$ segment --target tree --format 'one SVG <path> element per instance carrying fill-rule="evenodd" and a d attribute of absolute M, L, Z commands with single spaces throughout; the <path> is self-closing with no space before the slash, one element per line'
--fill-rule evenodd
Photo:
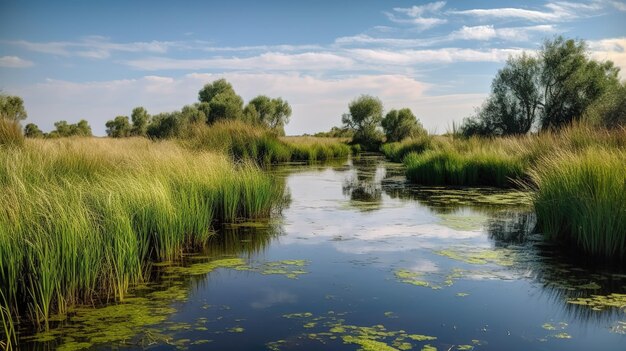
<path fill-rule="evenodd" d="M 0 113 L 1 117 L 6 118 L 10 120 L 17 121 L 23 120 L 27 118 L 27 115 L 22 98 L 16 96 L 12 96 L 0 94 Z"/>
<path fill-rule="evenodd" d="M 244 111 L 246 115 L 246 119 L 262 124 L 271 129 L 276 131 L 280 134 L 284 134 L 284 125 L 288 123 L 292 112 L 290 105 L 281 98 L 276 98 L 272 99 L 263 95 L 259 95 L 251 100 Z"/>
<path fill-rule="evenodd" d="M 234 93 L 225 92 L 227 93 L 221 93 L 217 95 L 209 102 L 210 114 L 207 119 L 209 123 L 213 123 L 217 121 L 226 119 L 235 120 L 243 118 L 243 99 Z"/>
<path fill-rule="evenodd" d="M 349 103 L 349 113 L 343 115 L 342 120 L 343 124 L 354 131 L 353 143 L 363 144 L 367 149 L 375 149 L 382 141 L 382 134 L 379 129 L 382 118 L 383 105 L 379 98 L 368 95 L 362 95 Z"/>
<path fill-rule="evenodd" d="M 127 137 L 131 135 L 132 128 L 129 122 L 129 118 L 126 116 L 116 116 L 115 119 L 107 121 L 105 125 L 106 127 L 106 132 L 109 137 L 118 138 Z"/>
<path fill-rule="evenodd" d="M 200 103 L 204 103 L 208 104 L 207 124 L 213 123 L 218 120 L 225 119 L 241 119 L 244 117 L 243 108 L 243 101 L 241 97 L 236 94 L 231 84 L 224 79 L 220 79 L 208 84 L 207 84 L 200 90 L 198 95 Z"/>
<path fill-rule="evenodd" d="M 42 132 L 36 124 L 32 123 L 28 123 L 24 128 L 24 134 L 26 137 L 33 138 L 40 138 L 44 136 L 43 132 Z"/>
<path fill-rule="evenodd" d="M 584 119 L 595 125 L 598 125 L 609 128 L 626 128 L 626 81 L 621 84 L 616 84 L 610 88 L 585 111 Z"/>
<path fill-rule="evenodd" d="M 291 108 L 287 101 L 282 100 L 282 98 L 276 98 L 271 100 L 274 107 L 274 112 L 266 122 L 270 129 L 277 131 L 279 134 L 284 135 L 284 125 L 288 123 L 292 112 Z"/>
<path fill-rule="evenodd" d="M 92 136 L 92 130 L 89 124 L 85 119 L 81 120 L 76 124 L 71 125 L 71 135 L 76 136 Z"/>
<path fill-rule="evenodd" d="M 203 111 L 199 109 L 194 105 L 187 105 L 182 108 L 181 112 L 182 118 L 186 119 L 189 123 L 193 124 L 198 123 L 206 123 L 206 116 Z"/>
<path fill-rule="evenodd" d="M 394 109 L 388 112 L 381 122 L 382 127 L 386 135 L 388 142 L 395 142 L 400 141 L 406 138 L 426 134 L 426 132 L 421 124 L 409 108 L 405 108 L 398 110 Z"/>
<path fill-rule="evenodd" d="M 617 83 L 619 69 L 610 61 L 598 62 L 588 58 L 587 49 L 584 41 L 566 40 L 560 36 L 551 41 L 546 41 L 542 47 L 540 55 L 542 62 L 541 82 L 543 87 L 543 108 L 541 118 L 542 129 L 556 129 L 581 118 L 586 109 L 611 86 Z"/>
<path fill-rule="evenodd" d="M 561 36 L 545 41 L 537 56 L 533 57 L 526 54 L 509 58 L 505 67 L 498 72 L 492 83 L 491 94 L 474 116 L 466 119 L 460 129 L 464 135 L 501 135 L 526 134 L 536 126 L 545 129 L 558 129 L 580 119 L 591 106 L 613 88 L 619 85 L 618 74 L 619 70 L 610 61 L 600 62 L 590 59 L 584 41 L 566 40 Z"/>
<path fill-rule="evenodd" d="M 231 84 L 226 80 L 222 78 L 214 81 L 211 83 L 207 84 L 199 91 L 198 98 L 200 102 L 204 102 L 209 103 L 218 95 L 223 94 L 231 94 L 236 95 L 236 94 Z"/>
<path fill-rule="evenodd" d="M 132 126 L 130 131 L 130 135 L 137 136 L 145 136 L 147 132 L 147 128 L 150 120 L 150 116 L 145 108 L 141 107 L 137 107 L 132 110 L 131 116 Z"/>
<path fill-rule="evenodd" d="M 60 120 L 62 121 L 55 122 L 54 125 L 56 129 L 47 135 L 50 137 L 59 137 L 82 136 L 92 136 L 92 131 L 90 126 L 86 120 L 81 120 L 75 124 L 70 124 L 64 120 Z"/>
<path fill-rule="evenodd" d="M 162 113 L 153 116 L 152 123 L 148 126 L 147 135 L 153 138 L 170 138 L 183 136 L 189 129 L 189 122 L 180 111 L 174 111 L 176 112 Z"/>

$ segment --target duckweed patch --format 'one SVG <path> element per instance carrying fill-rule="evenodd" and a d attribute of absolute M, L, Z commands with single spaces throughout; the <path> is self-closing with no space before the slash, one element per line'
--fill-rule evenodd
<path fill-rule="evenodd" d="M 502 266 L 512 266 L 515 261 L 515 254 L 512 250 L 499 248 L 500 249 L 484 249 L 460 248 L 458 249 L 448 249 L 435 251 L 436 254 L 455 260 L 471 264 L 479 265 L 490 264 L 494 264 Z"/>
<path fill-rule="evenodd" d="M 307 265 L 307 260 L 287 260 L 267 262 L 257 265 L 250 265 L 240 258 L 224 258 L 206 262 L 194 263 L 188 266 L 169 266 L 164 269 L 164 272 L 172 276 L 187 275 L 204 275 L 221 268 L 231 269 L 239 271 L 250 271 L 257 272 L 264 275 L 282 275 L 291 279 L 296 279 L 301 275 L 309 273 L 301 268 Z"/>
<path fill-rule="evenodd" d="M 301 346 L 305 342 L 317 341 L 323 344 L 325 349 L 333 349 L 333 343 L 340 342 L 347 344 L 358 345 L 358 350 L 369 351 L 409 350 L 426 348 L 437 349 L 430 344 L 439 339 L 434 336 L 407 332 L 403 330 L 390 330 L 381 324 L 369 326 L 349 325 L 340 317 L 346 314 L 329 311 L 325 315 L 317 316 L 307 312 L 301 313 L 295 313 L 283 315 L 284 318 L 300 318 L 303 329 L 310 329 L 310 331 L 303 333 L 296 338 L 289 341 L 281 340 L 271 342 L 265 345 L 272 351 L 278 351 L 290 344 Z M 386 312 L 385 316 L 393 316 L 393 312 Z"/>
<path fill-rule="evenodd" d="M 469 215 L 463 214 L 455 214 L 441 214 L 437 215 L 442 219 L 439 224 L 452 229 L 462 231 L 473 231 L 481 229 L 489 219 L 486 215 L 478 214 Z"/>
<path fill-rule="evenodd" d="M 449 287 L 454 285 L 454 281 L 464 277 L 467 271 L 455 268 L 445 274 L 433 273 L 417 272 L 405 269 L 399 269 L 393 272 L 397 281 L 415 286 L 426 287 L 435 290 L 441 289 L 445 287 Z"/>
<path fill-rule="evenodd" d="M 613 293 L 609 295 L 592 295 L 586 298 L 581 297 L 577 298 L 569 299 L 566 301 L 571 304 L 586 306 L 594 310 L 599 311 L 607 309 L 615 308 L 620 309 L 626 312 L 626 294 Z"/>

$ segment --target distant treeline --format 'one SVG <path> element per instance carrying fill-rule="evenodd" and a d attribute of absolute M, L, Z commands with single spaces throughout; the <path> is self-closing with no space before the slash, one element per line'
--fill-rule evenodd
<path fill-rule="evenodd" d="M 284 135 L 284 127 L 289 121 L 292 111 L 289 103 L 281 98 L 271 98 L 264 95 L 259 95 L 251 100 L 244 106 L 243 99 L 236 93 L 231 84 L 224 79 L 219 79 L 203 87 L 198 94 L 198 102 L 185 106 L 179 111 L 160 113 L 151 116 L 144 107 L 137 107 L 132 110 L 130 117 L 122 115 L 106 122 L 106 132 L 109 137 L 120 137 L 143 136 L 155 138 L 185 137 L 197 124 L 206 124 L 210 125 L 222 120 L 242 121 L 248 124 L 265 128 L 277 135 Z M 43 137 L 50 138 L 76 136 L 92 136 L 92 130 L 87 120 L 81 120 L 75 124 L 71 124 L 66 121 L 54 122 L 55 130 L 45 134 L 35 123 L 28 123 L 24 128 L 25 137 L 38 138 Z M 27 116 L 22 99 L 16 96 L 0 95 L 0 106 L 6 118 L 17 121 L 24 120 Z"/>

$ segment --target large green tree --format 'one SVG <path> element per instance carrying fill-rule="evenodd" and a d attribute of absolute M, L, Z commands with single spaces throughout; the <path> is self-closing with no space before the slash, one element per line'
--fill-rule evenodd
<path fill-rule="evenodd" d="M 22 98 L 17 96 L 11 96 L 3 94 L 0 94 L 0 117 L 15 121 L 20 121 L 26 119 L 27 115 Z"/>
<path fill-rule="evenodd" d="M 243 99 L 237 95 L 230 83 L 224 79 L 220 79 L 205 85 L 198 93 L 199 102 L 208 104 L 207 123 L 213 123 L 218 120 L 227 119 L 241 119 L 244 117 L 243 108 Z"/>
<path fill-rule="evenodd" d="M 583 40 L 567 40 L 560 36 L 550 40 L 546 40 L 536 56 L 525 54 L 509 58 L 504 68 L 498 72 L 492 83 L 491 94 L 474 116 L 465 120 L 460 131 L 466 135 L 503 135 L 526 134 L 535 127 L 543 129 L 558 129 L 582 118 L 587 110 L 610 90 L 619 85 L 618 70 L 611 61 L 599 62 L 590 58 Z"/>
<path fill-rule="evenodd" d="M 381 122 L 382 127 L 385 133 L 388 142 L 395 142 L 400 141 L 406 138 L 426 134 L 426 131 L 409 108 L 404 108 L 399 110 L 394 109 L 388 112 Z"/>
<path fill-rule="evenodd" d="M 619 69 L 610 61 L 600 62 L 590 59 L 585 42 L 581 40 L 566 40 L 562 37 L 558 37 L 552 41 L 546 41 L 541 50 L 542 69 L 541 76 L 541 81 L 543 88 L 543 107 L 541 117 L 541 124 L 543 129 L 552 129 L 559 128 L 581 118 L 586 109 L 597 99 L 603 95 L 607 89 L 618 82 Z"/>
<path fill-rule="evenodd" d="M 377 148 L 382 141 L 382 134 L 379 129 L 382 118 L 383 106 L 381 100 L 376 97 L 369 95 L 363 95 L 351 101 L 349 105 L 349 113 L 342 114 L 342 121 L 346 127 L 354 130 L 353 142 L 364 145 L 366 148 L 373 149 Z"/>

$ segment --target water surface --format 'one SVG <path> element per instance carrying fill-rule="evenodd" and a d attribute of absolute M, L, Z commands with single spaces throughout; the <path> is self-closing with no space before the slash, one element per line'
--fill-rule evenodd
<path fill-rule="evenodd" d="M 534 232 L 535 222 L 526 193 L 487 189 L 426 188 L 406 185 L 400 165 L 387 163 L 380 156 L 365 156 L 331 166 L 284 165 L 272 171 L 284 178 L 291 200 L 280 216 L 268 223 L 245 223 L 224 228 L 204 252 L 187 255 L 183 265 L 165 265 L 154 267 L 154 281 L 134 290 L 132 296 L 122 304 L 96 309 L 79 309 L 50 332 L 25 340 L 28 348 L 94 349 L 285 350 L 594 350 L 623 350 L 626 340 L 626 276 L 612 268 L 599 268 L 559 255 Z"/>

